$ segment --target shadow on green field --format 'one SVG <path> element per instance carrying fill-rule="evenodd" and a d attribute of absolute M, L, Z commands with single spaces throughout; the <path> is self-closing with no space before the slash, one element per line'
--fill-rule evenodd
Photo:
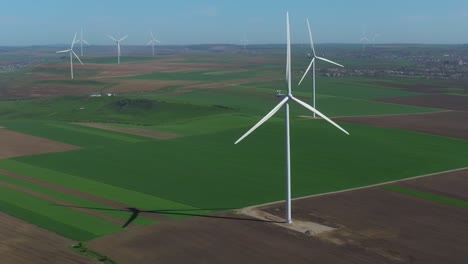
<path fill-rule="evenodd" d="M 122 229 L 128 227 L 141 213 L 145 213 L 167 215 L 187 216 L 194 217 L 212 218 L 230 220 L 245 221 L 262 222 L 277 223 L 281 222 L 270 220 L 264 220 L 251 218 L 239 216 L 239 217 L 216 215 L 211 215 L 200 213 L 192 213 L 195 212 L 204 212 L 223 211 L 232 210 L 236 208 L 221 208 L 199 209 L 169 209 L 147 210 L 141 210 L 137 208 L 131 207 L 120 209 L 115 209 L 92 207 L 88 207 L 68 205 L 58 204 L 52 204 L 55 206 L 59 206 L 73 208 L 89 209 L 93 210 L 106 211 L 127 211 L 131 214 L 127 221 L 122 225 Z"/>

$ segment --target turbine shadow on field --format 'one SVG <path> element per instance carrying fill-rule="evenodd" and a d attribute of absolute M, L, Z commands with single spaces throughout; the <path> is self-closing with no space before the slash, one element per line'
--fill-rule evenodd
<path fill-rule="evenodd" d="M 199 213 L 192 213 L 199 211 L 223 211 L 232 210 L 236 208 L 221 208 L 199 209 L 169 209 L 147 210 L 141 210 L 137 208 L 132 207 L 128 207 L 121 209 L 90 207 L 79 206 L 60 204 L 52 204 L 55 206 L 60 206 L 64 207 L 85 209 L 103 211 L 117 211 L 128 212 L 132 214 L 128 219 L 122 226 L 122 228 L 126 228 L 142 213 L 151 214 L 170 215 L 187 216 L 209 218 L 229 220 L 240 221 L 266 222 L 269 223 L 283 223 L 277 221 L 269 220 L 265 220 L 243 217 L 216 215 L 211 215 Z"/>

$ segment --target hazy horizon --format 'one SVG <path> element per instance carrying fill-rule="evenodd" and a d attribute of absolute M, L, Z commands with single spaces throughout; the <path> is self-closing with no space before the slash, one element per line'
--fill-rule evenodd
<path fill-rule="evenodd" d="M 367 0 L 348 1 L 342 0 L 335 0 L 313 3 L 301 0 L 288 3 L 281 3 L 263 0 L 253 2 L 242 0 L 236 2 L 207 0 L 190 2 L 178 0 L 160 3 L 154 1 L 142 0 L 136 3 L 109 1 L 94 2 L 89 0 L 75 1 L 45 1 L 19 0 L 7 3 L 0 11 L 0 46 L 36 46 L 65 45 L 71 43 L 74 33 L 83 28 L 85 40 L 94 45 L 113 45 L 107 34 L 118 38 L 129 35 L 122 45 L 146 45 L 150 39 L 150 29 L 164 45 L 230 44 L 239 45 L 246 34 L 250 44 L 285 44 L 285 12 L 290 11 L 292 41 L 297 44 L 309 42 L 305 18 L 310 20 L 315 42 L 319 44 L 358 44 L 364 32 L 370 40 L 374 34 L 381 34 L 375 40 L 375 44 L 468 44 L 468 1 L 454 0 L 441 2 L 432 0 L 410 2 L 399 0 L 383 3 Z"/>

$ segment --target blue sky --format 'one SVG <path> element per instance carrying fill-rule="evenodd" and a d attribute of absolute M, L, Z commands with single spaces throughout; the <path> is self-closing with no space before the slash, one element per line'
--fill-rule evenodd
<path fill-rule="evenodd" d="M 358 43 L 363 31 L 370 35 L 377 33 L 382 34 L 375 42 L 380 43 L 468 43 L 468 0 L 335 0 L 309 1 L 297 0 L 282 1 L 272 0 L 193 0 L 124 0 L 16 0 L 10 1 L 4 0 L 0 5 L 0 45 L 37 45 L 70 43 L 74 33 L 83 27 L 86 40 L 93 44 L 112 44 L 105 35 L 110 34 L 116 37 L 130 35 L 124 44 L 146 44 L 149 40 L 149 29 L 153 30 L 158 39 L 167 44 L 229 43 L 238 44 L 245 33 L 250 44 L 275 43 L 285 43 L 285 12 L 289 11 L 291 18 L 292 41 L 298 43 L 307 41 L 307 30 L 305 19 L 310 19 L 315 42 L 320 43 Z"/>

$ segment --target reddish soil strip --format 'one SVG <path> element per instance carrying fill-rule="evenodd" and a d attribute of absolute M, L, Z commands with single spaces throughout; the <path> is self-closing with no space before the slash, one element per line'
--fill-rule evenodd
<path fill-rule="evenodd" d="M 396 128 L 409 130 L 438 135 L 468 139 L 468 112 L 449 111 L 451 112 L 444 112 L 420 114 L 411 114 L 387 116 L 373 116 L 351 117 L 346 117 L 334 118 L 334 120 L 341 121 L 384 127 Z"/>
<path fill-rule="evenodd" d="M 73 123 L 80 125 L 95 128 L 114 131 L 130 134 L 142 136 L 157 139 L 170 139 L 180 137 L 181 135 L 170 133 L 162 132 L 154 130 L 141 128 L 132 128 L 118 127 L 104 124 L 94 123 Z"/>
<path fill-rule="evenodd" d="M 277 80 L 277 78 L 273 77 L 254 77 L 256 78 L 237 79 L 218 82 L 207 82 L 185 86 L 174 91 L 174 93 L 184 93 L 199 89 L 212 88 L 221 88 L 235 84 L 263 81 L 268 81 Z"/>
<path fill-rule="evenodd" d="M 197 217 L 151 226 L 143 226 L 121 232 L 97 239 L 87 244 L 92 248 L 110 257 L 119 263 L 156 263 L 160 264 L 211 263 L 235 264 L 242 263 L 264 263 L 275 264 L 292 263 L 296 264 L 325 263 L 354 263 L 367 264 L 392 263 L 379 255 L 361 248 L 348 245 L 338 247 L 330 243 L 323 243 L 321 240 L 298 233 L 293 233 L 270 223 L 252 220 L 243 216 L 232 214 L 218 214 L 211 217 Z"/>
<path fill-rule="evenodd" d="M 0 158 L 8 158 L 28 155 L 32 155 L 45 153 L 56 152 L 60 152 L 78 149 L 79 147 L 63 143 L 29 135 L 20 133 L 5 129 L 0 129 Z"/>
<path fill-rule="evenodd" d="M 380 187 L 371 188 L 297 200 L 293 202 L 293 218 L 316 222 L 331 226 L 337 227 L 337 230 L 319 235 L 323 241 L 334 244 L 341 248 L 348 246 L 368 251 L 381 256 L 391 263 L 415 263 L 419 264 L 444 263 L 462 263 L 467 260 L 466 249 L 468 245 L 468 226 L 465 222 L 468 218 L 468 209 L 444 204 L 386 190 Z M 449 196 L 456 194 L 467 188 L 466 171 L 454 172 L 410 181 L 409 185 L 414 186 L 424 185 L 431 190 L 440 190 Z M 269 206 L 263 209 L 269 213 L 282 217 L 284 212 L 283 203 Z M 463 183 L 463 187 L 454 186 Z M 461 181 L 459 177 L 465 177 Z M 436 185 L 443 183 L 441 187 Z M 409 184 L 404 181 L 403 185 Z"/>
<path fill-rule="evenodd" d="M 63 186 L 51 183 L 38 179 L 31 177 L 18 174 L 6 170 L 0 169 L 0 173 L 3 175 L 13 177 L 55 190 L 66 193 L 76 196 L 115 208 L 129 211 L 129 217 L 133 212 L 127 208 L 134 208 L 134 206 L 129 205 L 104 198 L 100 197 Z M 153 213 L 149 213 L 141 212 L 141 214 L 148 218 L 161 222 L 167 221 L 169 219 L 166 216 Z"/>
<path fill-rule="evenodd" d="M 387 87 L 396 88 L 402 89 L 415 92 L 424 93 L 443 93 L 447 91 L 445 86 L 438 85 L 424 84 L 407 84 L 403 83 L 383 82 L 373 82 L 370 84 L 375 84 L 379 86 L 383 86 Z"/>
<path fill-rule="evenodd" d="M 404 181 L 397 184 L 406 188 L 408 188 L 436 194 L 447 197 L 455 198 L 461 200 L 468 201 L 468 169 L 461 171 L 441 174 L 436 176 L 429 177 L 413 180 Z"/>
<path fill-rule="evenodd" d="M 157 80 L 119 80 L 116 85 L 106 90 L 106 91 L 111 92 L 137 92 L 152 91 L 161 89 L 169 86 L 182 85 L 188 85 L 193 84 L 198 82 L 194 81 L 185 81 L 167 80 L 163 81 Z"/>
<path fill-rule="evenodd" d="M 83 208 L 77 207 L 77 206 L 49 196 L 44 194 L 39 193 L 22 187 L 7 183 L 3 182 L 0 182 L 0 186 L 3 186 L 17 191 L 22 192 L 35 197 L 48 201 L 54 204 L 62 206 L 88 214 L 117 224 L 122 225 L 122 220 L 114 218 L 104 214 L 102 214 L 94 210 Z M 50 205 L 53 206 L 55 205 Z"/>
<path fill-rule="evenodd" d="M 87 258 L 66 248 L 75 242 L 59 235 L 0 212 L 0 249 L 1 263 L 24 264 L 96 264 L 96 261 Z"/>
<path fill-rule="evenodd" d="M 418 96 L 400 97 L 396 97 L 380 99 L 376 99 L 376 101 L 391 103 L 407 105 L 426 107 L 437 108 L 442 109 L 462 111 L 468 111 L 468 96 L 455 96 L 439 94 L 437 95 L 424 95 Z"/>

